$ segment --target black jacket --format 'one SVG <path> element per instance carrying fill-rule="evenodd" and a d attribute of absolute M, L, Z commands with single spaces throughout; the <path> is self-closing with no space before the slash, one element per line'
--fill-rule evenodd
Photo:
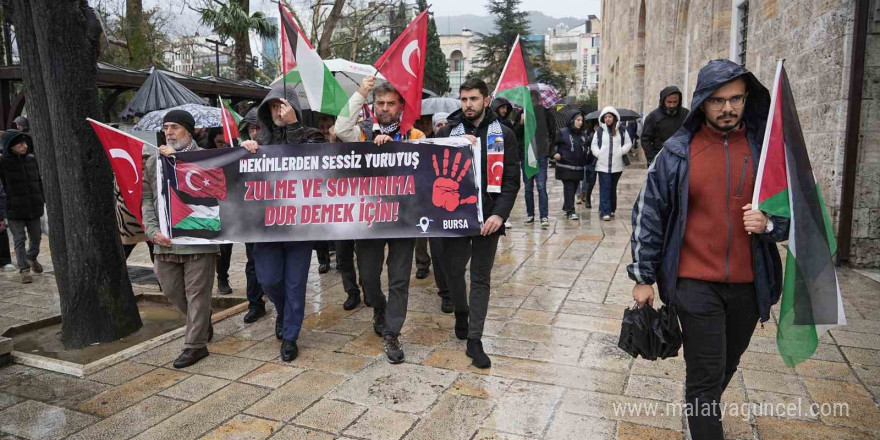
<path fill-rule="evenodd" d="M 260 139 L 257 140 L 259 144 L 265 145 L 286 144 L 319 143 L 327 142 L 321 131 L 314 128 L 307 127 L 302 124 L 302 114 L 294 87 L 290 85 L 285 88 L 282 82 L 278 82 L 270 91 L 258 107 L 257 117 L 261 127 Z M 270 102 L 284 97 L 295 110 L 298 122 L 281 127 L 275 125 L 272 119 Z"/>
<path fill-rule="evenodd" d="M 497 215 L 506 221 L 509 217 L 515 202 L 520 185 L 520 166 L 517 152 L 519 148 L 515 134 L 510 128 L 502 124 L 502 135 L 504 139 L 504 168 L 500 193 L 486 193 L 487 183 L 487 178 L 485 170 L 480 170 L 483 215 L 484 221 L 493 215 Z M 465 133 L 473 135 L 479 139 L 482 145 L 481 152 L 481 164 L 487 164 L 487 154 L 486 147 L 488 127 L 496 118 L 495 112 L 487 111 L 479 126 L 475 127 L 465 118 L 461 118 L 464 125 Z M 439 130 L 437 137 L 449 137 L 452 129 L 459 124 L 449 124 Z M 503 225 L 497 233 L 504 233 Z"/>
<path fill-rule="evenodd" d="M 664 303 L 675 303 L 679 259 L 685 232 L 688 208 L 689 181 L 688 177 L 690 143 L 694 133 L 703 128 L 704 114 L 699 108 L 700 104 L 718 88 L 729 81 L 741 77 L 748 83 L 749 96 L 743 111 L 743 117 L 753 157 L 760 157 L 770 100 L 770 93 L 752 74 L 737 64 L 727 60 L 714 60 L 700 71 L 692 102 L 696 110 L 690 113 L 679 130 L 667 141 L 649 169 L 646 181 L 635 203 L 632 214 L 632 229 L 631 244 L 633 263 L 628 266 L 628 276 L 639 284 L 657 284 L 660 296 Z M 788 238 L 789 219 L 771 216 L 775 228 L 771 233 L 753 235 L 751 248 L 759 313 L 762 322 L 769 320 L 770 307 L 779 300 L 783 281 L 781 260 L 775 243 Z"/>
<path fill-rule="evenodd" d="M 3 136 L 3 154 L 0 160 L 0 180 L 6 193 L 6 218 L 20 220 L 31 220 L 41 217 L 43 213 L 44 201 L 42 184 L 37 161 L 29 146 L 26 155 L 17 155 L 11 152 L 11 148 L 15 143 L 27 139 L 27 135 L 17 130 L 7 130 Z"/>
<path fill-rule="evenodd" d="M 5 220 L 7 213 L 7 198 L 2 180 L 0 180 L 0 221 Z M 7 245 L 8 247 L 8 242 Z"/>
<path fill-rule="evenodd" d="M 566 126 L 558 131 L 555 143 L 556 151 L 561 157 L 557 162 L 555 170 L 555 176 L 557 180 L 573 180 L 578 181 L 583 180 L 584 170 L 593 158 L 590 149 L 590 139 L 587 132 L 582 125 L 581 130 L 576 130 L 573 125 L 574 119 L 579 115 L 584 116 L 579 109 L 570 109 L 565 114 L 564 119 Z"/>
<path fill-rule="evenodd" d="M 654 110 L 645 118 L 641 138 L 641 144 L 649 161 L 653 160 L 662 147 L 664 142 L 668 139 L 678 130 L 689 113 L 689 109 L 682 107 L 682 93 L 676 86 L 671 86 L 663 89 L 660 94 L 659 107 Z M 674 115 L 668 114 L 663 103 L 666 97 L 673 94 L 679 94 L 679 106 Z"/>

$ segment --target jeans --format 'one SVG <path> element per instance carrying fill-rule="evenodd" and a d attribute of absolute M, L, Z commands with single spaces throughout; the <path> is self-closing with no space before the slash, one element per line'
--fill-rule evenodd
<path fill-rule="evenodd" d="M 444 264 L 443 254 L 445 238 L 429 238 L 429 248 L 432 260 L 433 266 L 435 283 L 438 289 L 438 295 L 442 298 L 448 298 L 450 295 L 446 278 L 447 274 Z"/>
<path fill-rule="evenodd" d="M 567 214 L 571 213 L 575 211 L 575 194 L 576 194 L 579 182 L 571 180 L 563 180 L 563 197 L 564 201 L 563 206 L 563 211 Z"/>
<path fill-rule="evenodd" d="M 32 261 L 37 259 L 39 253 L 41 240 L 41 227 L 40 218 L 36 218 L 28 220 L 12 219 L 7 219 L 8 227 L 12 234 L 17 265 L 19 270 L 31 268 L 28 261 Z M 29 244 L 26 251 L 24 246 L 29 237 Z"/>
<path fill-rule="evenodd" d="M 617 185 L 622 173 L 610 173 L 598 172 L 598 178 L 600 185 L 600 215 L 602 216 L 609 215 L 616 212 L 617 202 Z"/>
<path fill-rule="evenodd" d="M 469 316 L 468 323 L 468 339 L 481 339 L 485 321 L 488 310 L 492 269 L 500 235 L 496 233 L 488 236 L 477 236 L 445 238 L 443 246 L 444 267 L 447 272 L 447 280 L 456 313 L 468 312 Z M 465 278 L 465 269 L 470 259 L 470 294 L 468 298 Z"/>
<path fill-rule="evenodd" d="M 756 290 L 753 283 L 743 284 L 716 283 L 689 279 L 679 279 L 677 285 L 677 297 L 676 308 L 681 326 L 686 367 L 686 404 L 690 408 L 688 422 L 693 440 L 721 439 L 723 435 L 721 416 L 717 403 L 737 369 L 741 356 L 747 348 L 759 318 Z"/>
<path fill-rule="evenodd" d="M 355 240 L 335 241 L 336 257 L 336 269 L 340 272 L 344 289 L 346 293 L 353 296 L 355 295 L 359 296 L 361 293 L 358 281 L 358 277 L 356 272 L 354 263 L 355 247 Z"/>
<path fill-rule="evenodd" d="M 233 247 L 233 244 L 229 243 L 230 244 L 223 244 L 219 245 L 220 251 L 216 267 L 216 271 L 218 279 L 228 281 L 229 277 L 228 271 L 230 266 Z"/>
<path fill-rule="evenodd" d="M 595 167 L 585 167 L 583 180 L 580 186 L 580 192 L 584 194 L 584 198 L 585 204 L 589 204 L 590 200 L 597 178 L 597 172 L 595 171 Z"/>
<path fill-rule="evenodd" d="M 386 327 L 383 336 L 398 336 L 405 321 L 408 301 L 409 286 L 412 266 L 415 240 L 410 238 L 399 239 L 378 239 L 358 240 L 356 244 L 358 264 L 365 296 L 372 305 L 375 313 L 385 313 Z M 383 267 L 387 263 L 388 268 L 388 296 L 387 301 L 381 289 L 381 275 Z M 385 249 L 387 243 L 388 248 L 387 261 L 385 257 Z"/>
<path fill-rule="evenodd" d="M 535 212 L 534 199 L 534 194 L 533 189 L 537 179 L 537 184 L 540 219 L 549 217 L 547 185 L 548 164 L 546 156 L 538 159 L 538 174 L 530 178 L 526 177 L 525 170 L 525 165 L 523 161 L 522 170 L 523 181 L 525 185 L 525 196 L 527 216 L 534 217 Z"/>
<path fill-rule="evenodd" d="M 249 309 L 257 309 L 255 310 L 265 309 L 265 302 L 263 299 L 264 292 L 257 278 L 254 254 L 254 243 L 246 243 L 245 246 L 247 259 L 245 268 L 246 282 L 246 293 L 249 304 Z"/>
<path fill-rule="evenodd" d="M 304 316 L 304 311 L 306 287 L 311 258 L 311 254 L 314 243 L 310 241 L 300 242 L 277 242 L 255 243 L 254 248 L 255 262 L 257 277 L 264 291 L 274 303 L 279 315 L 283 317 L 282 339 L 289 341 L 296 341 L 300 332 Z"/>

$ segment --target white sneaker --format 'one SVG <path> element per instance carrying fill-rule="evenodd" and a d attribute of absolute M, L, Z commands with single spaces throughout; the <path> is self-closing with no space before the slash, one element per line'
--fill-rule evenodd
<path fill-rule="evenodd" d="M 1 268 L 0 269 L 1 270 L 4 272 L 11 272 L 17 270 L 17 269 L 14 265 L 10 264 L 7 264 Z"/>
<path fill-rule="evenodd" d="M 530 216 L 523 222 L 526 224 L 531 224 L 535 222 L 535 220 L 534 216 Z"/>
<path fill-rule="evenodd" d="M 606 215 L 602 217 L 602 220 L 605 221 L 611 221 L 611 217 L 610 215 Z"/>
<path fill-rule="evenodd" d="M 542 218 L 541 221 L 541 228 L 544 229 L 548 229 L 550 225 L 548 218 Z"/>
<path fill-rule="evenodd" d="M 509 221 L 508 221 L 506 222 L 505 223 L 505 227 L 508 228 L 513 228 L 513 224 Z"/>
<path fill-rule="evenodd" d="M 578 220 L 579 218 L 577 214 L 573 212 L 567 217 L 571 220 Z"/>

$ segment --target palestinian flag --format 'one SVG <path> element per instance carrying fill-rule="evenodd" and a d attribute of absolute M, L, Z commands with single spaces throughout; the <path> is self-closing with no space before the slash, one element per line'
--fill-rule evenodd
<path fill-rule="evenodd" d="M 179 193 L 172 188 L 169 190 L 170 200 L 170 223 L 172 230 L 182 230 L 187 232 L 187 235 L 194 236 L 193 232 L 203 231 L 209 235 L 212 232 L 219 232 L 221 227 L 219 212 L 219 206 L 216 199 L 199 199 L 188 197 L 184 194 Z"/>
<path fill-rule="evenodd" d="M 790 218 L 790 225 L 782 297 L 777 333 L 777 346 L 786 364 L 793 366 L 811 357 L 818 345 L 819 336 L 833 326 L 846 324 L 834 260 L 837 247 L 825 204 L 813 173 L 790 85 L 781 60 L 778 65 L 752 205 L 769 215 Z"/>
<path fill-rule="evenodd" d="M 524 132 L 524 156 L 525 160 L 524 167 L 526 176 L 530 178 L 538 173 L 538 164 L 536 138 L 538 123 L 530 95 L 528 71 L 525 62 L 519 35 L 518 34 L 492 97 L 502 97 L 508 99 L 512 104 L 523 108 L 525 117 Z"/>
<path fill-rule="evenodd" d="M 347 107 L 348 96 L 307 39 L 302 31 L 297 25 L 290 11 L 279 2 L 279 10 L 281 18 L 282 52 L 282 63 L 284 71 L 284 81 L 291 83 L 302 82 L 311 110 L 331 115 L 339 115 L 343 108 Z"/>
<path fill-rule="evenodd" d="M 233 141 L 239 139 L 239 124 L 242 118 L 232 108 L 227 102 L 223 101 L 221 97 L 217 96 L 221 104 L 221 118 L 224 140 L 229 146 L 237 146 Z"/>
<path fill-rule="evenodd" d="M 170 238 L 185 237 L 212 239 L 217 237 L 221 228 L 219 201 L 226 198 L 225 178 L 221 168 L 208 168 L 174 158 L 169 158 L 159 155 L 157 159 L 157 181 L 160 192 L 159 203 L 165 209 L 159 209 L 160 223 L 164 234 Z"/>

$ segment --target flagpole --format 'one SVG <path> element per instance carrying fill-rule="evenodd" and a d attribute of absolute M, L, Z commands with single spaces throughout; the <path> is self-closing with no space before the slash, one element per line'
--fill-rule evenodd
<path fill-rule="evenodd" d="M 496 84 L 496 88 L 490 96 L 494 97 L 497 93 L 498 89 L 500 85 L 500 81 L 504 76 L 511 59 L 514 52 L 514 49 L 518 47 L 520 39 L 519 33 L 516 38 L 513 46 L 509 54 L 504 67 L 499 77 L 499 81 Z"/>
<path fill-rule="evenodd" d="M 91 118 L 86 118 L 87 121 L 97 124 L 105 128 L 131 138 L 137 139 L 139 142 L 143 142 L 147 146 L 158 150 L 158 147 L 137 137 L 113 127 L 98 121 Z"/>
<path fill-rule="evenodd" d="M 765 130 L 759 162 L 759 167 L 757 171 L 757 177 L 753 191 L 752 206 L 752 210 L 757 210 L 759 206 L 759 199 L 765 165 L 772 129 L 772 123 L 775 117 L 775 111 L 780 80 L 783 67 L 784 59 L 779 59 L 778 62 L 772 90 L 771 100 Z"/>

